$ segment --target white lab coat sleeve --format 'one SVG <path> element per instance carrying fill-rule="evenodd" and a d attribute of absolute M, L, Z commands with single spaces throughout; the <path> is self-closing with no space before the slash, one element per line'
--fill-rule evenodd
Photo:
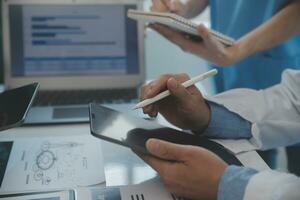
<path fill-rule="evenodd" d="M 207 97 L 208 100 L 224 106 L 229 110 L 240 115 L 242 117 L 252 123 L 251 131 L 252 133 L 252 137 L 249 141 L 258 149 L 267 149 L 282 146 L 292 145 L 300 142 L 300 70 L 286 70 L 283 74 L 281 83 L 265 90 L 237 89 L 222 93 L 213 97 Z"/>
<path fill-rule="evenodd" d="M 258 173 L 251 178 L 246 188 L 243 200 L 254 200 L 252 199 L 259 200 L 300 200 L 300 178 L 295 176 L 295 175 L 268 170 Z"/>

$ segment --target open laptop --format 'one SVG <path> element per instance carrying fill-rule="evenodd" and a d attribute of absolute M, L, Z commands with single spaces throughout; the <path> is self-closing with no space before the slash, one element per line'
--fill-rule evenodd
<path fill-rule="evenodd" d="M 3 30 L 5 73 L 5 87 L 12 88 L 34 82 L 40 82 L 40 90 L 35 105 L 29 112 L 26 123 L 51 123 L 84 122 L 88 121 L 88 110 L 87 103 L 96 102 L 104 104 L 129 103 L 138 99 L 138 88 L 144 81 L 144 41 L 143 26 L 126 17 L 127 10 L 141 8 L 142 1 L 135 0 L 26 0 L 3 0 Z"/>

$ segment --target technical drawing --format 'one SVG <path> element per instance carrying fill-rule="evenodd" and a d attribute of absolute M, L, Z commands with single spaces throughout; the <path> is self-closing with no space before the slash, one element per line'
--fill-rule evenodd
<path fill-rule="evenodd" d="M 43 170 L 47 170 L 51 168 L 54 164 L 57 159 L 56 158 L 53 152 L 52 152 L 48 150 L 44 151 L 43 151 L 37 156 L 36 161 L 36 165 L 37 165 L 39 169 Z"/>
<path fill-rule="evenodd" d="M 99 170 L 99 166 L 103 166 L 101 147 L 99 141 L 88 135 L 72 135 L 72 137 L 63 135 L 62 136 L 48 137 L 22 138 L 13 142 L 12 154 L 16 156 L 10 158 L 7 167 L 3 184 L 5 187 L 0 188 L 0 192 L 11 192 L 16 190 L 16 188 L 21 191 L 31 191 L 39 190 L 44 191 L 49 190 L 55 190 L 59 188 L 71 188 L 79 186 L 85 186 L 94 185 L 105 181 L 104 170 Z"/>
<path fill-rule="evenodd" d="M 74 150 L 76 148 L 84 146 L 84 144 L 73 142 L 50 143 L 49 141 L 44 141 L 41 145 L 40 149 L 37 154 L 35 158 L 35 162 L 32 167 L 33 177 L 34 180 L 44 185 L 47 185 L 51 183 L 52 179 L 50 176 L 55 176 L 56 179 L 60 179 L 64 178 L 67 173 L 67 176 L 75 179 L 75 172 L 72 168 L 73 164 L 78 161 L 81 157 L 80 150 Z M 87 162 L 86 157 L 82 157 L 82 167 L 87 168 Z M 57 162 L 61 162 L 56 165 Z"/>

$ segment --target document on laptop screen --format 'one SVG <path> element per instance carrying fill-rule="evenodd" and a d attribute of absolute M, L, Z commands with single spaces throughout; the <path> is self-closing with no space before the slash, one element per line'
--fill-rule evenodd
<path fill-rule="evenodd" d="M 136 23 L 126 17 L 126 13 L 130 6 L 122 5 L 99 5 L 14 5 L 10 7 L 11 40 L 12 52 L 12 76 L 41 76 L 74 75 L 82 75 L 105 74 L 111 75 L 130 74 L 138 73 L 137 42 L 137 32 Z"/>

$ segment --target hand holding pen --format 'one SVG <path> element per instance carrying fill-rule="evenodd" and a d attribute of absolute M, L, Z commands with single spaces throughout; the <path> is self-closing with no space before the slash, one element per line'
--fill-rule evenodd
<path fill-rule="evenodd" d="M 190 79 L 188 75 L 184 74 L 172 75 L 163 75 L 158 79 L 151 83 L 142 87 L 141 94 L 141 100 L 151 99 L 152 98 L 167 90 L 169 91 L 170 95 L 161 99 L 153 104 L 149 104 L 143 108 L 143 112 L 154 118 L 158 113 L 163 115 L 169 122 L 178 127 L 182 129 L 187 129 L 195 131 L 201 131 L 206 128 L 210 120 L 210 110 L 203 97 L 201 92 L 193 85 L 200 80 L 203 80 L 203 78 L 216 73 L 216 71 L 214 70 L 209 73 L 196 78 Z M 187 80 L 190 85 L 189 87 L 183 85 Z"/>

